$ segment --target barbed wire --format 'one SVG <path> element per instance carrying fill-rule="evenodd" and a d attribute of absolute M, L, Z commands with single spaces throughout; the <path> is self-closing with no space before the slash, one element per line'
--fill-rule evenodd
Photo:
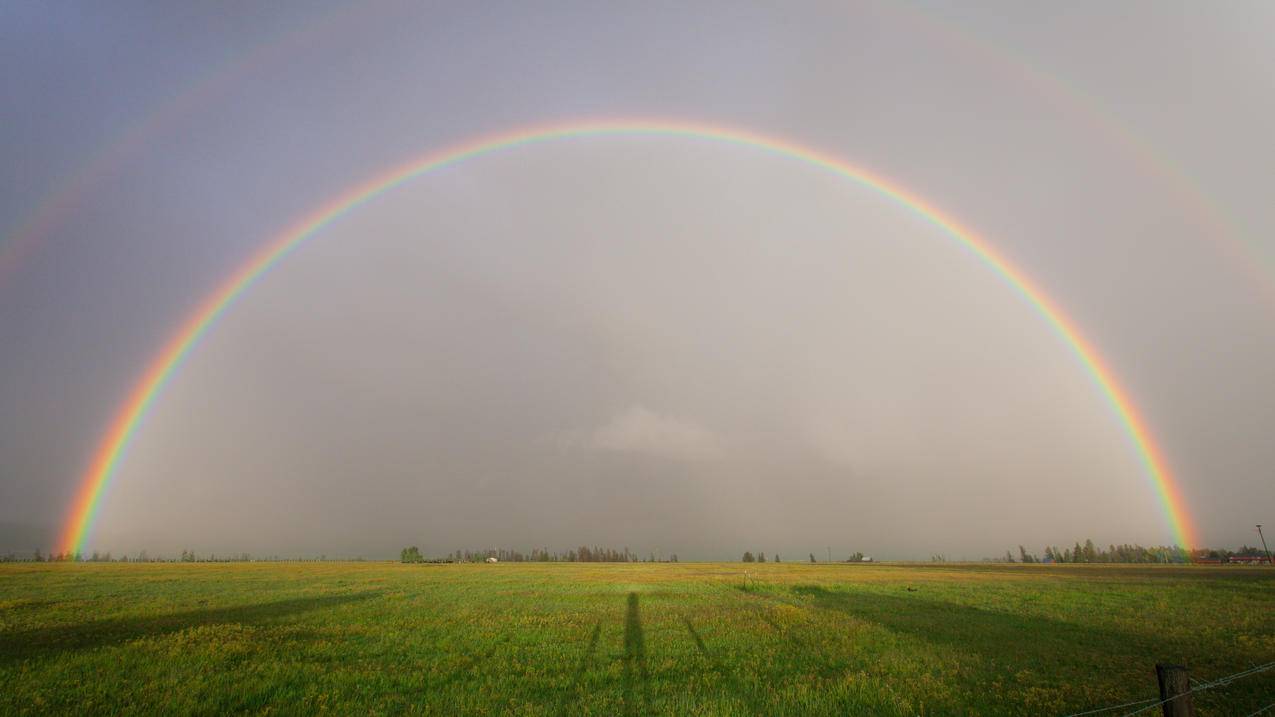
<path fill-rule="evenodd" d="M 1154 701 L 1158 698 L 1149 698 L 1126 703 L 1102 707 L 1082 712 L 1073 713 L 1065 716 L 1068 717 L 1082 717 L 1086 715 L 1093 715 L 1105 712 L 1109 712 L 1126 707 L 1141 705 Z"/>
<path fill-rule="evenodd" d="M 1187 691 L 1169 698 L 1161 700 L 1150 698 L 1068 714 L 1066 717 L 1081 717 L 1113 711 L 1129 707 L 1139 707 L 1135 710 L 1127 713 L 1122 717 L 1128 717 L 1146 712 L 1157 707 L 1192 693 L 1228 685 L 1234 681 L 1275 668 L 1275 660 L 1219 678 L 1210 682 L 1206 682 L 1190 678 L 1192 687 Z M 1275 707 L 1275 702 L 1248 716 L 1253 717 Z"/>
<path fill-rule="evenodd" d="M 1237 680 L 1275 668 L 1275 660 L 1246 670 L 1219 678 L 1211 682 L 1207 682 L 1174 696 L 1158 701 L 1153 704 L 1125 714 L 1124 717 L 1130 717 L 1145 712 L 1172 701 L 1193 693 L 1227 685 Z"/>
<path fill-rule="evenodd" d="M 1261 714 L 1275 707 L 1275 702 L 1273 702 L 1265 706 L 1247 716 L 1248 717 L 1256 717 Z"/>

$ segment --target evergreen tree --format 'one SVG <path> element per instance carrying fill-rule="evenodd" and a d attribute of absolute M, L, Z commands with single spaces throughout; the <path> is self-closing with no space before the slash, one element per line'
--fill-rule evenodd
<path fill-rule="evenodd" d="M 755 559 L 752 553 L 746 550 L 742 558 L 742 562 L 751 563 L 755 562 Z"/>
<path fill-rule="evenodd" d="M 809 562 L 813 564 L 817 562 L 815 557 L 813 553 L 809 553 Z"/>
<path fill-rule="evenodd" d="M 766 558 L 765 557 L 764 552 L 762 552 L 758 554 L 758 560 L 756 560 L 760 563 L 764 563 L 766 562 Z"/>

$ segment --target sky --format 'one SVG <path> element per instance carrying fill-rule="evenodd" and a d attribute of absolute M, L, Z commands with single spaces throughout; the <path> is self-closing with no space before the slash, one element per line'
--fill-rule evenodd
<path fill-rule="evenodd" d="M 1173 474 L 1202 545 L 1256 544 L 1255 523 L 1275 523 L 1275 205 L 1269 201 L 1275 119 L 1275 7 L 1267 3 L 604 3 L 10 3 L 0 6 L 0 256 L 12 259 L 0 276 L 0 550 L 53 549 L 99 441 L 147 365 L 196 306 L 261 246 L 333 198 L 411 158 L 484 136 L 540 125 L 637 118 L 719 125 L 784 139 L 888 178 L 975 231 L 1067 313 L 1137 406 Z M 1163 506 L 1125 428 L 1075 354 L 1019 292 L 939 229 L 872 189 L 774 153 L 700 139 L 626 136 L 577 138 L 500 151 L 421 177 L 376 197 L 323 230 L 252 286 L 210 330 L 157 398 L 106 490 L 88 547 L 98 550 L 388 557 L 411 543 L 434 555 L 462 548 L 607 545 L 708 560 L 759 550 L 788 557 L 859 551 L 884 558 L 977 557 L 1075 542 L 1165 544 L 1174 540 Z"/>

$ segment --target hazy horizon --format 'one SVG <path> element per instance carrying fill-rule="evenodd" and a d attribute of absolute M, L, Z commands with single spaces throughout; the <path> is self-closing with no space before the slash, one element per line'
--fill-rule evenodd
<path fill-rule="evenodd" d="M 105 494 L 88 550 L 390 557 L 412 543 L 434 556 L 460 549 L 604 546 L 726 560 L 756 550 L 793 559 L 858 551 L 886 559 L 989 556 L 1081 541 L 1162 545 L 1175 541 L 1157 492 L 1125 428 L 1074 352 L 1019 292 L 940 229 L 874 190 L 772 152 L 682 136 L 579 137 L 495 152 L 413 180 L 343 216 L 254 284 L 207 334 L 158 397 Z M 592 119 L 644 117 L 723 125 L 795 142 L 888 177 L 977 233 L 1048 294 L 1104 358 L 1162 448 L 1204 547 L 1257 544 L 1254 523 L 1275 523 L 1275 322 L 1275 206 L 1269 200 L 1275 118 L 1275 7 L 1260 3 L 1057 6 L 864 3 L 855 5 L 454 5 L 287 3 L 180 6 L 15 3 L 0 9 L 7 121 L 0 127 L 0 252 L 54 195 L 67 200 L 0 282 L 0 538 L 59 531 L 98 442 L 138 377 L 190 311 L 262 245 L 333 198 L 405 160 L 495 132 Z"/>

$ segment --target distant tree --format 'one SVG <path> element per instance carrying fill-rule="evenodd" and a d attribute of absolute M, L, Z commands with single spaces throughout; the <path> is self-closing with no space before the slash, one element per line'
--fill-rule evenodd
<path fill-rule="evenodd" d="M 761 563 L 765 563 L 766 562 L 766 558 L 764 554 L 764 552 L 759 552 L 757 562 Z"/>
<path fill-rule="evenodd" d="M 776 553 L 774 557 L 773 562 L 777 563 L 781 562 L 780 557 L 777 553 Z"/>
<path fill-rule="evenodd" d="M 1091 539 L 1087 539 L 1083 548 L 1084 561 L 1090 563 L 1097 562 L 1098 558 L 1097 551 L 1092 540 Z"/>
<path fill-rule="evenodd" d="M 809 562 L 812 563 L 816 563 L 817 561 L 813 553 L 809 553 Z"/>
<path fill-rule="evenodd" d="M 401 562 L 406 563 L 418 563 L 423 562 L 423 557 L 418 547 L 416 546 L 411 546 L 402 549 L 401 554 Z"/>
<path fill-rule="evenodd" d="M 44 558 L 39 549 L 36 549 L 34 552 L 33 558 L 35 562 L 43 562 Z"/>
<path fill-rule="evenodd" d="M 1073 562 L 1087 562 L 1083 549 L 1077 540 L 1071 552 Z"/>
<path fill-rule="evenodd" d="M 1014 563 L 1015 561 L 1010 551 L 1007 548 L 1004 558 L 1004 562 L 1009 563 Z"/>
<path fill-rule="evenodd" d="M 670 562 L 675 563 L 679 562 L 678 557 L 676 553 L 674 553 L 670 555 Z"/>
<path fill-rule="evenodd" d="M 751 563 L 755 562 L 755 559 L 752 553 L 748 551 L 743 554 L 742 562 Z"/>
<path fill-rule="evenodd" d="M 1028 554 L 1024 547 L 1020 544 L 1018 547 L 1020 556 L 1020 562 L 1025 563 L 1030 563 L 1035 562 L 1034 558 Z"/>
<path fill-rule="evenodd" d="M 147 550 L 143 549 L 139 552 L 137 560 L 140 562 L 149 562 L 149 556 Z"/>

